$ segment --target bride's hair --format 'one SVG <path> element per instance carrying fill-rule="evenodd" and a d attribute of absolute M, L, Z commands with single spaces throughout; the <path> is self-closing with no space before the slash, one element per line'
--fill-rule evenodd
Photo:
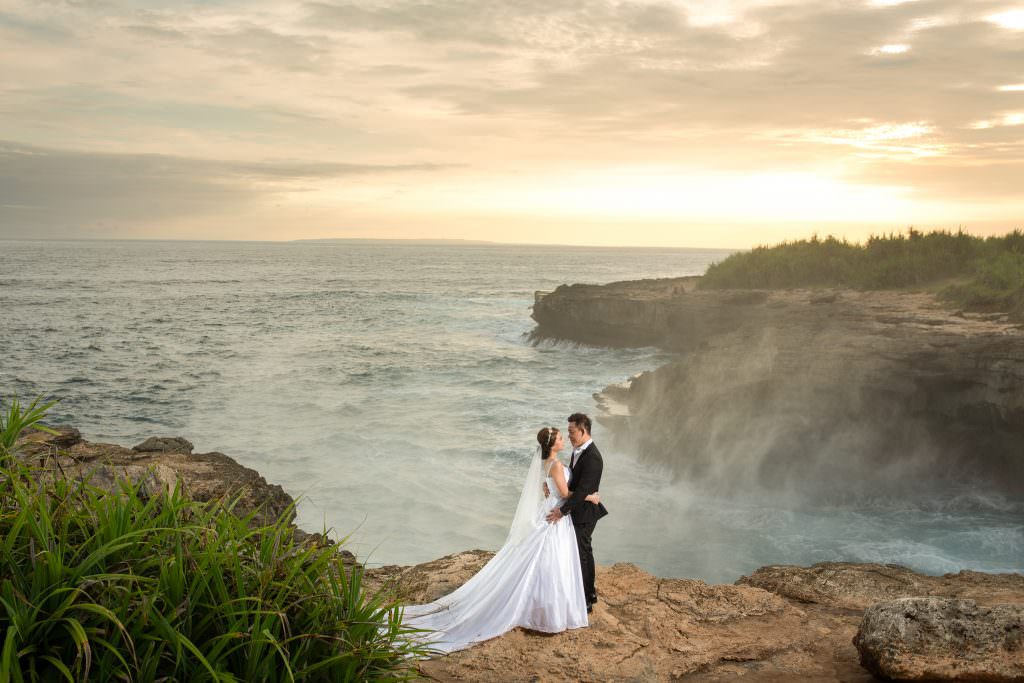
<path fill-rule="evenodd" d="M 537 440 L 541 448 L 541 457 L 543 461 L 550 456 L 552 447 L 556 441 L 559 430 L 553 427 L 545 427 L 540 430 L 537 435 Z"/>

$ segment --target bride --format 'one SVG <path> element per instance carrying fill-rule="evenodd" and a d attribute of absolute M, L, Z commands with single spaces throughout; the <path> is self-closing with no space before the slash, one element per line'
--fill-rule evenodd
<path fill-rule="evenodd" d="M 568 482 L 570 470 L 556 458 L 564 444 L 559 429 L 547 426 L 538 433 L 539 455 L 531 464 L 508 538 L 496 555 L 472 578 L 452 593 L 430 604 L 406 606 L 402 625 L 425 631 L 415 636 L 433 649 L 447 653 L 496 637 L 516 627 L 551 633 L 589 626 L 578 549 L 571 519 L 565 517 L 552 524 L 544 519 L 552 509 L 562 505 L 569 495 Z M 601 502 L 596 492 L 585 499 L 591 502 Z M 544 483 L 550 493 L 545 498 Z"/>

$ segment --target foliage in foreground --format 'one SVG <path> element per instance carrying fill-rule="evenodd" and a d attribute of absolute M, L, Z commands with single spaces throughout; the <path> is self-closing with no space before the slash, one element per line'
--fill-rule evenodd
<path fill-rule="evenodd" d="M 859 289 L 883 289 L 924 286 L 948 280 L 957 280 L 940 290 L 940 297 L 970 309 L 1008 311 L 1019 319 L 1024 319 L 1024 232 L 1017 230 L 1000 237 L 981 238 L 962 232 L 935 231 L 926 234 L 912 229 L 906 235 L 871 236 L 863 245 L 833 238 L 802 240 L 757 248 L 751 251 L 734 254 L 710 267 L 700 283 L 701 288 L 769 289 L 826 286 L 841 286 Z"/>
<path fill-rule="evenodd" d="M 362 591 L 360 567 L 344 567 L 335 548 L 300 544 L 284 519 L 272 525 L 251 529 L 252 517 L 239 518 L 224 504 L 200 504 L 186 499 L 179 490 L 151 495 L 126 481 L 119 495 L 109 494 L 86 483 L 59 478 L 49 483 L 19 463 L 12 453 L 18 430 L 33 426 L 44 414 L 35 403 L 30 410 L 12 409 L 0 427 L 0 658 L 0 681 L 338 681 L 401 680 L 415 676 L 406 658 L 422 654 L 402 628 L 395 606 Z"/>

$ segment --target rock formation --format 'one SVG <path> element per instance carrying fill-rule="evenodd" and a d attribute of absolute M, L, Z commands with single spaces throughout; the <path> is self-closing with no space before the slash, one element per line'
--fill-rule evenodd
<path fill-rule="evenodd" d="M 84 440 L 78 430 L 70 427 L 60 427 L 56 436 L 35 430 L 23 436 L 16 450 L 27 463 L 40 466 L 43 476 L 60 476 L 77 479 L 86 479 L 95 486 L 113 491 L 117 490 L 118 480 L 127 479 L 150 490 L 172 489 L 179 484 L 192 499 L 202 502 L 239 497 L 235 510 L 242 515 L 255 511 L 258 521 L 270 522 L 285 514 L 292 520 L 294 501 L 280 486 L 269 484 L 257 471 L 244 467 L 226 455 L 217 452 L 193 454 L 191 443 L 179 437 L 151 438 L 130 449 L 115 444 L 97 443 Z"/>
<path fill-rule="evenodd" d="M 597 586 L 602 600 L 595 607 L 589 628 L 549 635 L 518 629 L 465 651 L 420 663 L 420 668 L 430 681 L 686 681 L 696 683 L 742 679 L 760 682 L 804 681 L 857 683 L 877 680 L 861 666 L 853 642 L 865 607 L 881 599 L 916 595 L 969 596 L 980 605 L 1008 604 L 996 611 L 1024 607 L 1024 576 L 1016 574 L 990 575 L 970 571 L 942 577 L 927 577 L 898 566 L 828 563 L 807 568 L 784 566 L 765 567 L 732 585 L 710 585 L 698 580 L 657 578 L 628 563 L 598 568 Z M 493 553 L 469 551 L 412 567 L 386 567 L 368 570 L 367 586 L 392 589 L 407 603 L 429 602 L 454 590 L 483 566 Z M 977 630 L 979 651 L 998 647 L 999 633 Z"/>
<path fill-rule="evenodd" d="M 870 563 L 821 562 L 808 567 L 790 565 L 769 565 L 739 579 L 736 584 L 759 587 L 800 603 L 827 605 L 840 609 L 862 611 L 873 604 L 901 598 L 934 596 L 973 600 L 990 605 L 1002 603 L 1024 604 L 1024 578 L 1019 574 L 992 574 L 966 570 L 953 574 L 938 576 L 923 575 L 901 566 Z"/>
<path fill-rule="evenodd" d="M 979 607 L 974 601 L 927 597 L 901 599 L 878 603 L 868 608 L 854 640 L 863 665 L 878 676 L 904 681 L 984 681 L 994 683 L 1007 683 L 1024 680 L 1024 605 L 997 605 L 991 608 Z"/>
<path fill-rule="evenodd" d="M 939 490 L 969 483 L 1019 499 L 1024 496 L 1024 331 L 1000 315 L 976 315 L 950 310 L 928 293 L 838 290 L 708 291 L 695 289 L 696 277 L 616 283 L 604 286 L 574 285 L 537 295 L 533 316 L 538 324 L 533 337 L 609 346 L 656 346 L 678 353 L 677 360 L 634 379 L 627 389 L 611 388 L 601 397 L 609 407 L 603 421 L 621 442 L 688 479 L 701 481 L 707 488 L 742 491 L 773 489 L 809 495 L 907 494 L 907 488 Z"/>

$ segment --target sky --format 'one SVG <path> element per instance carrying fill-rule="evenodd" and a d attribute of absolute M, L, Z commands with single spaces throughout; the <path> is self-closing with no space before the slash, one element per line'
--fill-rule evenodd
<path fill-rule="evenodd" d="M 854 238 L 916 226 L 998 234 L 1024 225 L 1024 0 L 799 1 L 733 0 L 367 0 L 157 2 L 153 0 L 0 0 L 0 238 L 100 238 L 285 240 L 316 238 L 470 239 L 530 243 L 741 248 L 819 234 Z"/>

